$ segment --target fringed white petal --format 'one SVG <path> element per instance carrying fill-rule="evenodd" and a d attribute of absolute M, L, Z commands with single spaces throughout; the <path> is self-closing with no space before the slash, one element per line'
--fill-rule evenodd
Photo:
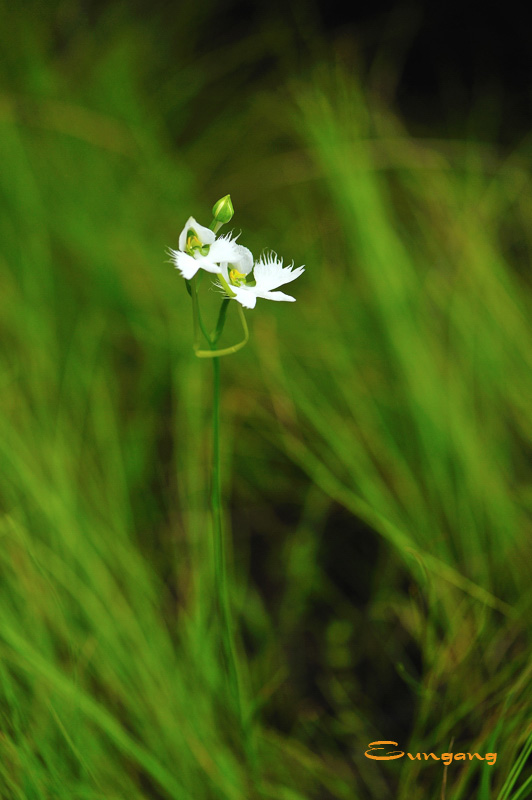
<path fill-rule="evenodd" d="M 303 266 L 293 269 L 292 266 L 287 267 L 283 267 L 283 260 L 272 253 L 258 261 L 255 265 L 254 274 L 257 288 L 262 292 L 267 292 L 292 281 L 299 277 L 305 271 Z"/>
<path fill-rule="evenodd" d="M 200 262 L 184 252 L 171 250 L 171 255 L 172 261 L 179 270 L 181 274 L 185 279 L 189 280 L 193 278 L 200 268 L 202 266 Z"/>
<path fill-rule="evenodd" d="M 221 262 L 232 263 L 239 258 L 239 250 L 241 246 L 237 245 L 235 240 L 228 235 L 219 238 L 211 244 L 208 256 L 205 257 L 210 261 L 220 264 Z"/>

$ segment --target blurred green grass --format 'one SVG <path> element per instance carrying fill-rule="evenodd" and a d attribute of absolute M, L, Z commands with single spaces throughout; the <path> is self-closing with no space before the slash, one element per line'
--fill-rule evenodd
<path fill-rule="evenodd" d="M 442 767 L 401 761 L 375 765 L 363 756 L 370 740 L 397 739 L 403 751 L 499 753 L 495 767 L 451 764 L 447 773 L 446 798 L 523 798 L 509 773 L 530 731 L 530 532 L 531 484 L 530 165 L 529 144 L 501 154 L 495 143 L 413 139 L 395 114 L 315 43 L 314 64 L 300 68 L 284 55 L 290 32 L 266 18 L 261 35 L 231 47 L 202 51 L 200 28 L 216 15 L 209 5 L 191 19 L 182 7 L 168 36 L 115 5 L 92 26 L 68 4 L 4 9 L 0 106 L 1 549 L 0 628 L 0 795 L 5 799 L 84 798 L 417 798 L 441 795 Z M 240 624 L 249 690 L 254 703 L 259 786 L 235 734 L 232 716 L 220 701 L 223 676 L 212 638 L 208 498 L 210 375 L 192 355 L 189 299 L 180 278 L 164 259 L 189 214 L 205 221 L 213 201 L 229 191 L 236 206 L 235 224 L 255 253 L 268 246 L 307 268 L 293 306 L 264 303 L 248 315 L 253 339 L 244 351 L 224 361 L 224 482 L 234 546 L 232 596 Z"/>

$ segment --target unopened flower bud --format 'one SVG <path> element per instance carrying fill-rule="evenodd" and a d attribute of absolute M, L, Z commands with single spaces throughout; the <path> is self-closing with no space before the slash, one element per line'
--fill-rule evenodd
<path fill-rule="evenodd" d="M 216 202 L 212 210 L 213 216 L 215 221 L 221 224 L 226 224 L 231 220 L 234 214 L 234 209 L 231 200 L 230 195 L 228 194 Z"/>

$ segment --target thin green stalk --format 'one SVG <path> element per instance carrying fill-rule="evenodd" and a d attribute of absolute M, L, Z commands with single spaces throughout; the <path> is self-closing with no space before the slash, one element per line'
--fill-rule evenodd
<path fill-rule="evenodd" d="M 236 710 L 242 733 L 244 746 L 252 767 L 254 766 L 254 754 L 251 740 L 250 717 L 244 706 L 240 674 L 235 642 L 233 621 L 227 585 L 226 545 L 223 525 L 221 483 L 220 452 L 220 364 L 219 358 L 213 358 L 213 422 L 212 426 L 213 438 L 212 444 L 213 450 L 211 503 L 213 522 L 213 546 L 215 593 L 229 688 Z"/>
<path fill-rule="evenodd" d="M 197 276 L 195 276 L 190 280 L 191 290 L 191 295 L 193 316 L 194 338 L 194 350 L 197 351 L 200 347 L 200 330 L 210 345 L 212 343 L 203 323 L 199 307 L 197 292 Z"/>
<path fill-rule="evenodd" d="M 208 334 L 202 320 L 198 301 L 196 276 L 190 282 L 190 293 L 192 301 L 194 332 L 194 350 L 197 357 L 212 357 L 213 365 L 212 483 L 211 500 L 213 531 L 214 588 L 216 606 L 228 687 L 238 718 L 242 735 L 242 743 L 254 775 L 256 774 L 256 765 L 252 737 L 250 714 L 244 707 L 238 659 L 234 635 L 234 629 L 227 585 L 226 548 L 223 525 L 220 465 L 220 365 L 219 357 L 236 352 L 246 344 L 249 338 L 248 326 L 241 306 L 236 304 L 244 334 L 243 340 L 225 349 L 217 349 L 216 345 L 224 329 L 230 297 L 223 298 L 215 328 L 211 335 Z M 201 350 L 201 333 L 209 344 L 209 350 Z M 220 280 L 230 296 L 234 295 L 221 275 Z M 217 224 L 213 221 L 211 228 L 217 231 Z"/>
<path fill-rule="evenodd" d="M 224 298 L 221 305 L 216 326 L 211 336 L 211 341 L 214 346 L 217 342 L 223 330 L 225 323 L 228 308 L 229 304 L 229 298 Z"/>
<path fill-rule="evenodd" d="M 213 358 L 213 421 L 212 425 L 213 439 L 212 489 L 211 502 L 213 521 L 213 542 L 215 590 L 220 618 L 224 653 L 226 660 L 230 689 L 237 706 L 239 718 L 242 719 L 242 710 L 240 686 L 233 635 L 233 625 L 227 587 L 226 562 L 226 549 L 224 535 L 222 513 L 220 461 L 220 359 Z"/>

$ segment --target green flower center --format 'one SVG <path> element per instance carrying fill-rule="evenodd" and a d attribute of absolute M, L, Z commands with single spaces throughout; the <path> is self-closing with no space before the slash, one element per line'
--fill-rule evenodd
<path fill-rule="evenodd" d="M 199 238 L 196 232 L 191 228 L 187 233 L 186 243 L 185 250 L 189 255 L 194 256 L 197 252 L 202 256 L 208 255 L 210 249 L 210 245 L 204 245 Z"/>
<path fill-rule="evenodd" d="M 232 268 L 234 269 L 229 270 L 229 277 L 232 284 L 236 286 L 240 286 L 246 283 L 246 274 L 239 272 L 236 268 Z"/>

